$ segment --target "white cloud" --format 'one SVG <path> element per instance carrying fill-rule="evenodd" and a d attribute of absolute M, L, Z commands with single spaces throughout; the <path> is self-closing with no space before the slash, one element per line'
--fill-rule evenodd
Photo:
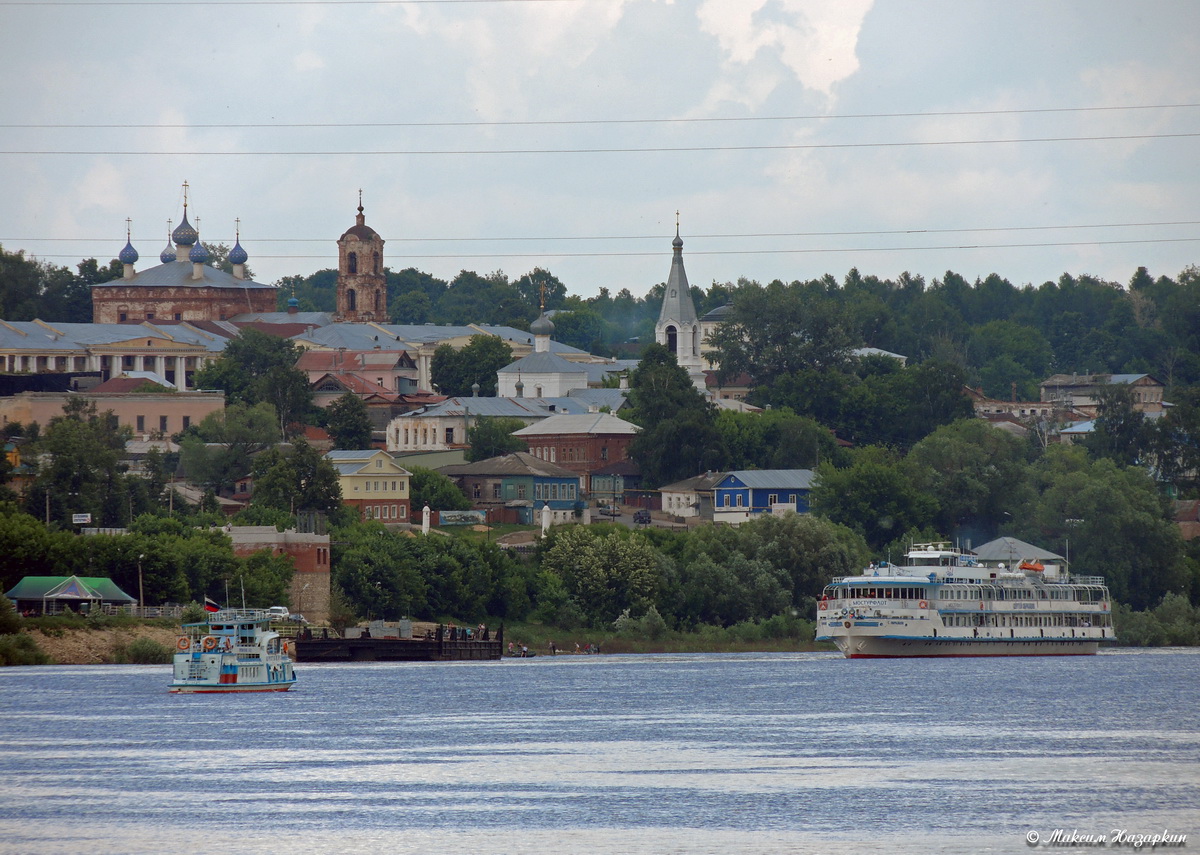
<path fill-rule="evenodd" d="M 748 65 L 759 60 L 760 55 L 774 57 L 793 73 L 804 86 L 832 98 L 834 86 L 856 72 L 859 66 L 855 50 L 860 29 L 874 0 L 705 0 L 698 12 L 702 30 L 716 37 L 731 64 Z"/>
<path fill-rule="evenodd" d="M 298 72 L 304 72 L 323 69 L 326 64 L 324 58 L 313 51 L 309 50 L 298 54 L 293 59 L 293 69 Z"/>

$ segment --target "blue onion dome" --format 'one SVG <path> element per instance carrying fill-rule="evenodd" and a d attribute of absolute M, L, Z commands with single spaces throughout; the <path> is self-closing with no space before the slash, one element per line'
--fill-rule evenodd
<path fill-rule="evenodd" d="M 121 263 L 126 264 L 133 264 L 137 262 L 139 255 L 135 248 L 132 247 L 131 242 L 127 239 L 127 244 L 120 252 L 118 258 Z"/>
<path fill-rule="evenodd" d="M 175 244 L 182 246 L 191 246 L 197 243 L 198 239 L 198 233 L 196 229 L 192 227 L 187 218 L 186 209 L 186 205 L 182 222 L 172 233 L 172 238 Z"/>
<path fill-rule="evenodd" d="M 177 260 L 176 254 L 172 245 L 168 244 L 165 249 L 161 252 L 159 257 L 161 262 L 165 264 L 173 262 Z"/>
<path fill-rule="evenodd" d="M 300 302 L 296 297 L 292 297 L 287 300 L 287 306 L 290 308 L 298 308 Z"/>
<path fill-rule="evenodd" d="M 238 240 L 228 256 L 228 261 L 232 264 L 244 264 L 248 259 L 248 254 L 241 246 Z"/>
<path fill-rule="evenodd" d="M 543 312 L 530 326 L 530 332 L 536 336 L 544 335 L 548 336 L 552 334 L 555 328 L 553 324 Z"/>
<path fill-rule="evenodd" d="M 210 255 L 203 243 L 197 241 L 190 251 L 188 256 L 190 261 L 194 263 L 206 263 L 209 259 Z"/>

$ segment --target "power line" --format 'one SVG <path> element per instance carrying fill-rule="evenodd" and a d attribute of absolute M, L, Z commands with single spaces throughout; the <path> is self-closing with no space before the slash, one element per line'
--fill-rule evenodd
<path fill-rule="evenodd" d="M 619 154 L 844 149 L 879 148 L 902 148 L 1035 143 L 1122 141 L 1160 139 L 1176 139 L 1200 137 L 1200 131 L 1191 133 L 1106 135 L 975 140 L 907 141 L 855 143 L 824 143 L 724 146 L 701 146 L 622 148 L 440 150 L 429 149 L 356 151 L 352 150 L 298 151 L 162 151 L 69 150 L 65 151 L 31 150 L 0 151 L 0 155 L 35 156 L 182 156 L 186 157 L 215 156 L 220 157 L 279 156 L 453 156 L 579 154 Z"/>
<path fill-rule="evenodd" d="M 878 253 L 924 251 L 948 251 L 1126 245 L 1200 242 L 1200 237 L 1183 238 L 1156 238 L 1113 240 L 979 244 L 957 244 L 913 246 L 823 247 L 796 249 L 718 250 L 696 250 L 689 252 L 689 256 L 784 255 L 839 253 Z M 550 252 L 499 253 L 404 254 L 403 259 L 437 260 L 442 259 L 564 258 L 662 257 L 664 253 L 656 251 L 627 252 Z M 267 260 L 333 260 L 333 254 L 311 255 L 292 255 L 256 254 L 250 259 Z M 39 258 L 76 258 L 79 256 L 64 254 L 34 255 Z"/>
<path fill-rule="evenodd" d="M 81 124 L 0 123 L 0 128 L 17 129 L 190 129 L 197 130 L 230 129 L 392 128 L 575 126 L 638 124 L 677 124 L 810 121 L 865 119 L 1016 115 L 1200 108 L 1200 103 L 1179 103 L 1175 104 L 1133 105 L 951 111 L 761 116 L 600 119 L 458 121 L 408 122 L 287 122 L 265 123 L 153 123 Z"/>
<path fill-rule="evenodd" d="M 1200 225 L 1198 221 L 1157 221 L 1141 222 L 950 228 L 913 228 L 877 230 L 735 233 L 697 233 L 688 235 L 688 240 L 800 237 L 832 237 L 861 236 L 980 233 L 1127 228 L 1144 228 Z M 515 242 L 524 241 L 549 242 L 572 241 L 664 241 L 664 236 L 660 234 L 650 235 L 635 235 L 523 236 L 484 237 L 388 237 L 388 243 L 473 242 Z M 0 242 L 89 242 L 112 243 L 116 238 L 52 237 L 1 237 Z M 252 239 L 255 244 L 274 243 L 330 243 L 331 238 L 280 238 L 261 237 Z M 217 243 L 228 240 L 222 237 L 212 239 Z"/>

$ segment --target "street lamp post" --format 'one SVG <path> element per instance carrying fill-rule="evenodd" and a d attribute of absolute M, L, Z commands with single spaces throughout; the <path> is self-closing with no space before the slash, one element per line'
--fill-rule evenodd
<path fill-rule="evenodd" d="M 138 559 L 139 602 L 139 616 L 144 616 L 144 595 L 143 582 L 142 561 L 146 556 L 143 554 L 139 554 Z"/>

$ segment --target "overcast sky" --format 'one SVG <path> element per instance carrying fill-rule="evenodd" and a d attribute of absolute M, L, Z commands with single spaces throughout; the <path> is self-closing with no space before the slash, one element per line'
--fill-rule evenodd
<path fill-rule="evenodd" d="M 1200 1 L 1180 0 L 558 0 L 112 2 L 0 2 L 0 245 L 68 266 L 90 255 L 107 261 L 124 246 L 126 217 L 144 268 L 157 263 L 170 219 L 180 222 L 184 180 L 204 241 L 233 243 L 236 217 L 258 282 L 336 266 L 336 238 L 353 223 L 361 187 L 367 222 L 385 238 L 385 264 L 451 278 L 463 269 L 519 275 L 542 266 L 582 296 L 627 288 L 638 297 L 667 277 L 677 210 L 690 282 L 843 277 L 850 268 L 889 279 L 907 271 L 933 279 L 950 269 L 972 280 L 995 272 L 1020 285 L 1086 273 L 1126 283 L 1138 266 L 1173 277 L 1200 257 Z"/>

